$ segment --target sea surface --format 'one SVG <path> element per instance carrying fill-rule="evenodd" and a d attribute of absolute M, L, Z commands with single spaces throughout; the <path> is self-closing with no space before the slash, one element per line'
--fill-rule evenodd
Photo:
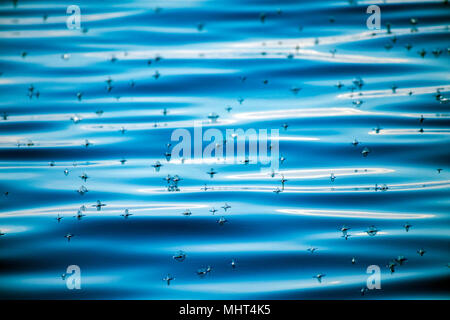
<path fill-rule="evenodd" d="M 150 1 L 23 1 L 0 2 L 0 299 L 450 299 L 450 102 L 450 5 L 442 1 L 307 1 L 294 0 Z M 279 137 L 268 142 L 280 152 L 272 165 L 257 160 L 226 163 L 220 153 L 211 157 L 194 158 L 194 126 L 219 130 L 225 139 L 213 142 L 213 150 L 242 137 L 225 135 L 227 129 L 279 130 Z M 192 156 L 167 156 L 179 142 L 170 139 L 175 129 L 186 129 L 191 135 Z M 381 10 L 381 29 L 368 29 L 366 8 L 375 3 Z M 80 6 L 80 29 L 70 29 L 77 23 L 66 9 L 73 4 Z M 78 266 L 80 273 L 67 271 L 70 265 Z M 379 287 L 368 290 L 367 278 Z M 81 289 L 73 288 L 79 274 Z M 200 153 L 211 142 L 204 141 Z"/>

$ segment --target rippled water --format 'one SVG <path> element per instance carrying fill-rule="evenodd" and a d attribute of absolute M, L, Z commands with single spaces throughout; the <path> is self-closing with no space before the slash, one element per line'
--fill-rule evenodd
<path fill-rule="evenodd" d="M 450 226 L 449 207 L 449 89 L 449 5 L 441 1 L 380 1 L 382 30 L 368 30 L 366 8 L 377 1 L 361 1 L 352 5 L 345 1 L 232 0 L 220 1 L 80 1 L 82 30 L 68 30 L 66 4 L 54 1 L 5 1 L 0 5 L 0 187 L 0 265 L 0 298 L 253 299 L 302 299 L 306 298 L 357 299 L 448 299 Z M 227 164 L 218 159 L 167 161 L 164 154 L 174 128 L 185 128 L 193 132 L 194 121 L 202 121 L 206 129 L 280 129 L 279 154 L 286 158 L 272 178 L 266 164 Z M 370 264 L 381 267 L 381 289 L 360 294 L 369 275 L 365 270 Z M 69 290 L 61 276 L 70 264 L 81 267 L 81 290 Z M 179 191 L 167 191 L 166 175 L 180 176 Z M 387 265 L 400 255 L 409 259 L 391 273 Z M 205 277 L 197 276 L 196 271 L 211 265 L 212 269 Z M 172 259 L 180 249 L 187 254 L 184 262 Z M 372 224 L 380 231 L 373 237 L 365 233 Z M 348 240 L 342 237 L 341 226 L 350 227 Z M 220 116 L 214 124 L 207 117 L 212 112 Z M 83 204 L 85 217 L 74 218 Z M 158 160 L 163 165 L 158 172 L 151 166 Z M 211 179 L 207 173 L 212 166 L 218 173 Z M 98 199 L 105 204 L 98 212 L 94 206 Z M 169 274 L 175 278 L 169 285 L 163 279 Z M 82 195 L 76 192 L 83 185 L 89 191 Z M 223 226 L 216 222 L 221 216 L 228 220 Z M 325 273 L 321 283 L 312 276 Z M 63 237 L 68 233 L 75 235 L 69 242 Z M 366 147 L 371 151 L 365 158 L 361 153 Z M 80 177 L 85 172 L 89 177 L 85 183 Z M 232 207 L 225 212 L 221 207 L 226 203 Z M 213 215 L 209 210 L 213 207 L 220 210 Z M 121 216 L 127 208 L 132 216 Z M 288 180 L 282 189 L 281 176 Z M 182 216 L 188 208 L 192 216 Z M 404 224 L 413 225 L 407 233 Z M 423 247 L 423 257 L 416 252 Z"/>

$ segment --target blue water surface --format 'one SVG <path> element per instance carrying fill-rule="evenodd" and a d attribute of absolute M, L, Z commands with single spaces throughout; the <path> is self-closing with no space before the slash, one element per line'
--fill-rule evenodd
<path fill-rule="evenodd" d="M 450 197 L 450 78 L 450 5 L 442 1 L 418 1 L 168 0 L 76 1 L 81 11 L 81 29 L 68 29 L 66 8 L 75 3 L 42 0 L 18 1 L 0 3 L 0 238 L 0 299 L 449 299 Z M 237 137 L 225 135 L 227 129 L 278 130 L 279 156 L 285 158 L 272 173 L 269 165 L 258 161 L 225 163 L 220 154 L 202 159 L 191 157 L 166 159 L 165 153 L 178 143 L 170 138 L 175 129 L 188 129 L 194 149 L 194 126 L 219 129 L 228 144 Z M 63 275 L 70 264 L 81 269 L 81 290 L 69 290 Z M 381 29 L 368 29 L 366 8 L 373 3 L 381 8 Z M 381 269 L 381 289 L 365 290 L 371 264 Z M 163 179 L 179 175 L 178 191 Z M 173 258 L 181 250 L 187 255 L 183 262 Z M 212 270 L 202 277 L 197 271 L 209 266 Z M 378 231 L 374 237 L 365 232 L 372 226 Z M 396 264 L 393 274 L 387 266 L 391 261 Z M 163 166 L 157 171 L 153 166 L 158 160 Z M 217 173 L 211 178 L 207 173 L 212 167 Z M 349 226 L 346 239 L 341 229 Z M 105 207 L 95 208 L 98 199 Z M 399 255 L 407 258 L 400 266 Z M 78 210 L 86 216 L 76 219 Z M 124 218 L 125 208 L 132 215 Z M 316 275 L 325 274 L 319 283 Z M 68 242 L 64 235 L 74 234 Z"/>

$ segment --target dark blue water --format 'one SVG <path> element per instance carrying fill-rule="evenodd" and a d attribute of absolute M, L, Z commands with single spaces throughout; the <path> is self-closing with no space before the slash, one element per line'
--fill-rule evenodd
<path fill-rule="evenodd" d="M 382 30 L 368 30 L 366 8 L 377 1 L 271 1 L 267 0 L 185 1 L 76 1 L 81 9 L 81 30 L 68 30 L 66 5 L 58 1 L 18 1 L 15 8 L 12 1 L 0 2 L 0 226 L 0 298 L 133 299 L 449 299 L 450 225 L 450 152 L 449 5 L 441 1 L 380 1 Z M 193 134 L 195 120 L 206 128 L 227 129 L 279 129 L 279 153 L 286 159 L 272 175 L 269 167 L 257 162 L 228 164 L 217 156 L 207 159 L 166 159 L 164 154 L 174 129 L 184 128 Z M 81 290 L 69 290 L 61 276 L 71 264 L 81 268 Z M 381 288 L 361 293 L 369 276 L 365 271 L 370 264 L 381 267 Z M 163 177 L 179 175 L 178 191 L 169 191 Z M 408 258 L 391 273 L 387 265 L 399 256 Z M 183 262 L 172 259 L 180 249 L 187 255 Z M 196 275 L 199 268 L 212 267 L 205 276 Z M 379 230 L 374 237 L 366 232 L 371 225 Z M 339 228 L 350 227 L 347 241 Z M 212 112 L 220 116 L 215 123 L 207 118 Z M 212 166 L 218 173 L 211 179 L 207 173 Z M 105 204 L 98 212 L 94 206 L 98 199 Z M 152 166 L 157 160 L 163 165 L 158 172 Z M 174 279 L 169 285 L 163 280 L 169 273 Z M 83 218 L 74 217 L 84 204 Z M 77 191 L 83 185 L 89 191 L 82 195 Z M 63 236 L 69 233 L 74 235 L 70 242 Z M 222 225 L 217 222 L 222 216 L 228 221 Z M 322 283 L 313 277 L 323 273 Z M 79 178 L 85 173 L 89 176 L 86 182 Z M 132 216 L 121 216 L 127 208 Z M 192 216 L 182 216 L 188 208 Z M 413 225 L 407 233 L 404 224 Z M 282 188 L 282 176 L 288 180 Z"/>

